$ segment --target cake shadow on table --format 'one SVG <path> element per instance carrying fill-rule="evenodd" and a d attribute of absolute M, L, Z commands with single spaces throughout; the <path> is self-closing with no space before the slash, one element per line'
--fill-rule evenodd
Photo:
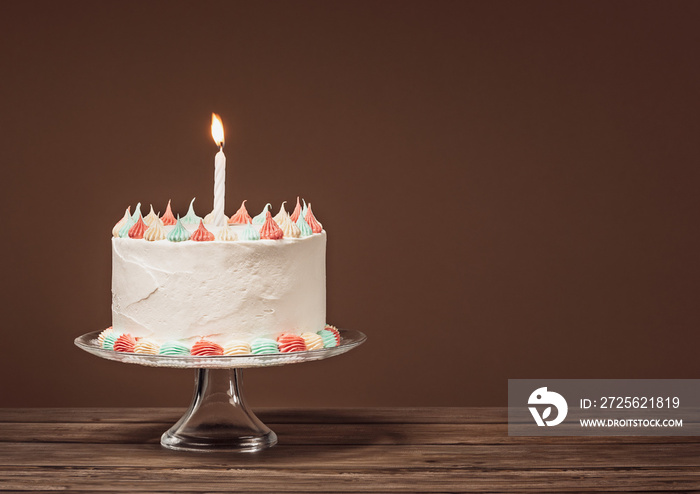
<path fill-rule="evenodd" d="M 310 458 L 323 455 L 335 450 L 352 452 L 365 447 L 379 444 L 388 445 L 398 445 L 405 444 L 407 436 L 397 431 L 397 427 L 375 422 L 358 422 L 353 409 L 344 410 L 312 409 L 298 410 L 281 408 L 256 410 L 256 415 L 277 434 L 278 442 L 276 446 L 254 453 L 269 456 L 285 455 L 289 453 L 286 447 L 293 447 L 295 456 Z M 93 425 L 88 437 L 81 439 L 103 443 L 134 444 L 159 444 L 162 433 L 186 410 L 180 409 L 172 412 L 172 420 L 165 419 L 146 423 L 107 424 Z M 213 455 L 231 455 L 226 452 L 212 452 Z M 179 452 L 183 454 L 201 455 L 199 453 Z M 311 448 L 314 446 L 323 446 L 322 450 Z"/>

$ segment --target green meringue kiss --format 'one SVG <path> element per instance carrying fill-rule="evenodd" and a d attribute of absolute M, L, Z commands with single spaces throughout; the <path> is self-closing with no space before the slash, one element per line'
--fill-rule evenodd
<path fill-rule="evenodd" d="M 202 218 L 196 215 L 195 210 L 194 212 L 193 204 L 196 198 L 193 198 L 191 202 L 187 213 L 182 219 L 182 223 L 187 225 L 198 224 Z"/>
<path fill-rule="evenodd" d="M 177 341 L 168 341 L 163 344 L 160 348 L 158 354 L 161 355 L 171 356 L 188 355 L 190 354 L 190 349 L 185 345 Z"/>
<path fill-rule="evenodd" d="M 102 345 L 102 348 L 110 350 L 113 350 L 114 346 L 114 344 L 118 338 L 120 336 L 117 334 L 112 332 L 105 335 Z"/>
<path fill-rule="evenodd" d="M 258 231 L 253 227 L 249 223 L 245 228 L 240 235 L 240 239 L 246 241 L 253 241 L 260 240 L 260 235 Z"/>
<path fill-rule="evenodd" d="M 252 224 L 259 225 L 260 225 L 264 224 L 266 217 L 267 212 L 269 211 L 271 207 L 271 203 L 267 203 L 260 214 L 256 216 L 252 219 Z"/>
<path fill-rule="evenodd" d="M 189 240 L 191 235 L 187 229 L 185 229 L 179 217 L 174 229 L 167 234 L 167 240 L 174 242 L 180 242 L 184 241 Z"/>
<path fill-rule="evenodd" d="M 295 225 L 299 228 L 301 237 L 305 237 L 309 236 L 313 234 L 313 232 L 311 228 L 305 220 L 303 215 L 300 215 Z"/>
<path fill-rule="evenodd" d="M 124 224 L 119 231 L 119 238 L 128 238 L 128 233 L 131 228 L 136 224 L 140 216 L 140 212 L 138 209 L 134 216 L 130 217 Z"/>
<path fill-rule="evenodd" d="M 265 354 L 274 354 L 279 353 L 278 346 L 276 341 L 268 338 L 257 338 L 251 342 L 251 353 L 256 355 Z"/>
<path fill-rule="evenodd" d="M 338 343 L 336 337 L 332 332 L 324 329 L 317 332 L 317 334 L 322 337 L 324 349 L 325 348 L 337 347 Z"/>
<path fill-rule="evenodd" d="M 134 221 L 135 222 L 137 221 L 138 217 L 141 213 L 141 203 L 139 202 L 136 207 L 133 214 L 132 213 L 132 218 Z"/>

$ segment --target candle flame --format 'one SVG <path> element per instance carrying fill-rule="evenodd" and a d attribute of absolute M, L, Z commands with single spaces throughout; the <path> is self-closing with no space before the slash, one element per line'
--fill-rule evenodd
<path fill-rule="evenodd" d="M 212 136 L 214 140 L 218 146 L 223 147 L 224 143 L 224 131 L 222 122 L 220 116 L 212 112 L 212 121 L 211 128 Z"/>

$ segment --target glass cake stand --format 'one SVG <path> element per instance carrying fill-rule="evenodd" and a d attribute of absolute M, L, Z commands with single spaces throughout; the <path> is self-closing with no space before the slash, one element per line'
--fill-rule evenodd
<path fill-rule="evenodd" d="M 192 403 L 181 419 L 161 436 L 161 446 L 175 450 L 210 452 L 221 451 L 254 452 L 277 444 L 277 435 L 260 421 L 248 407 L 243 397 L 241 383 L 242 369 L 275 366 L 320 360 L 343 354 L 363 343 L 367 338 L 361 331 L 340 329 L 340 343 L 337 347 L 299 352 L 259 355 L 217 356 L 198 357 L 194 356 L 168 356 L 125 353 L 101 348 L 97 340 L 100 331 L 88 333 L 75 339 L 75 344 L 80 348 L 96 356 L 110 360 L 153 367 L 186 368 L 195 369 L 195 388 Z"/>

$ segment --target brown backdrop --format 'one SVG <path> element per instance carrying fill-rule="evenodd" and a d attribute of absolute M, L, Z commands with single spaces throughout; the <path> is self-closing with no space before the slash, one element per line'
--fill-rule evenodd
<path fill-rule="evenodd" d="M 141 201 L 162 211 L 169 197 L 180 213 L 195 195 L 200 215 L 211 209 L 214 146 L 209 133 L 210 111 L 220 112 L 227 128 L 227 214 L 247 197 L 251 211 L 301 195 L 311 201 L 328 232 L 328 320 L 336 325 L 365 331 L 369 342 L 346 356 L 322 362 L 247 372 L 248 395 L 254 405 L 306 406 L 405 405 L 504 405 L 507 378 L 697 378 L 699 250 L 698 214 L 699 4 L 695 2 L 139 2 L 4 2 L 0 5 L 0 162 L 2 166 L 2 327 L 0 380 L 1 406 L 124 405 L 186 405 L 191 392 L 191 373 L 118 364 L 87 355 L 73 346 L 73 337 L 110 325 L 110 230 L 127 205 Z"/>

